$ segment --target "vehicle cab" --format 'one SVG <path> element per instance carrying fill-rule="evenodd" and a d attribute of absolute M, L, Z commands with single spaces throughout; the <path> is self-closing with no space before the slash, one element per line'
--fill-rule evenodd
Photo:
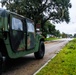
<path fill-rule="evenodd" d="M 34 25 L 34 22 L 31 20 L 27 18 L 16 13 L 12 12 L 9 11 L 4 9 L 0 9 L 0 69 L 1 69 L 3 57 L 8 58 L 8 57 L 12 59 L 12 58 L 15 59 L 31 53 L 34 53 L 35 58 L 40 59 L 44 57 L 45 51 L 44 39 L 41 35 L 36 33 Z"/>
<path fill-rule="evenodd" d="M 0 10 L 0 38 L 1 42 L 0 43 L 5 49 L 0 49 L 2 54 L 3 55 L 5 56 L 7 52 L 7 55 L 11 58 L 17 58 L 22 56 L 26 54 L 33 53 L 31 52 L 36 52 L 38 51 L 40 42 L 43 42 L 44 40 L 42 36 L 37 34 L 36 34 L 34 26 L 34 22 L 31 20 L 25 17 L 20 15 L 13 12 L 7 11 L 9 10 L 1 9 Z M 1 43 L 3 42 L 4 44 Z"/>

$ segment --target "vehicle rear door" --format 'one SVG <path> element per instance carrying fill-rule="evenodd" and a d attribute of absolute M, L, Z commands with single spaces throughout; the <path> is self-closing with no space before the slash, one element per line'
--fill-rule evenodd
<path fill-rule="evenodd" d="M 21 51 L 26 50 L 26 40 L 25 42 L 26 38 L 26 35 L 24 31 L 24 28 L 27 27 L 24 25 L 23 18 L 22 17 L 15 15 L 11 15 L 10 18 L 11 22 L 10 20 L 10 43 L 13 51 Z M 25 26 L 25 27 L 24 27 L 24 26 Z"/>
<path fill-rule="evenodd" d="M 33 21 L 32 21 L 28 19 L 26 19 L 27 29 L 27 50 L 31 49 L 35 47 L 35 30 Z"/>

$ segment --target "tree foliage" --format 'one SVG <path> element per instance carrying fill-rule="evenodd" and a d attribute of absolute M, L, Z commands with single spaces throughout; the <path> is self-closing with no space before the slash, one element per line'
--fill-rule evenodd
<path fill-rule="evenodd" d="M 36 26 L 39 22 L 40 24 L 42 29 L 41 29 L 43 33 L 41 33 L 45 35 L 46 33 L 46 32 L 56 36 L 59 36 L 60 34 L 60 32 L 54 28 L 56 27 L 48 22 L 45 21 L 50 20 L 55 23 L 56 21 L 56 23 L 63 22 L 64 22 L 64 21 L 68 23 L 70 21 L 69 12 L 69 8 L 71 8 L 71 5 L 70 0 L 2 0 L 2 6 L 4 6 L 5 5 L 8 10 L 12 11 L 24 16 L 29 18 L 33 20 L 35 23 L 35 29 L 36 27 Z M 46 23 L 48 24 L 45 24 Z"/>
<path fill-rule="evenodd" d="M 69 8 L 71 8 L 71 5 L 70 0 L 4 0 L 2 3 L 3 6 L 4 4 L 7 8 L 8 9 L 12 11 L 16 12 L 20 14 L 30 18 L 36 21 L 41 20 L 42 23 L 43 21 L 43 23 L 50 19 L 51 20 L 54 22 L 58 22 L 57 23 L 62 21 L 66 21 L 68 23 L 70 19 L 69 16 Z"/>
<path fill-rule="evenodd" d="M 76 34 L 74 34 L 74 38 L 76 38 Z"/>
<path fill-rule="evenodd" d="M 62 38 L 67 38 L 67 34 L 63 32 L 62 33 Z"/>
<path fill-rule="evenodd" d="M 50 21 L 47 21 L 44 26 L 43 29 L 43 34 L 46 38 L 47 34 L 52 35 L 58 37 L 60 37 L 60 31 L 58 30 L 56 30 L 55 25 L 51 24 Z"/>

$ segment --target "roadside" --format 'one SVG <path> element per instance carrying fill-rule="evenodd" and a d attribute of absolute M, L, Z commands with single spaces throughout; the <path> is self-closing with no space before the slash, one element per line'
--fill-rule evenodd
<path fill-rule="evenodd" d="M 34 75 L 76 75 L 76 39 L 75 39 L 71 41 L 60 51 L 60 53 L 53 59 L 51 60 L 53 61 L 51 61 L 38 73 Z"/>
<path fill-rule="evenodd" d="M 61 50 L 65 45 L 68 41 L 60 41 L 62 42 L 58 41 L 53 42 L 48 44 L 45 44 L 45 55 L 43 59 L 39 60 L 37 60 L 35 59 L 33 54 L 31 54 L 21 58 L 15 60 L 7 61 L 6 67 L 6 71 L 1 75 L 32 75 L 42 66 L 55 55 L 60 51 L 58 50 Z"/>

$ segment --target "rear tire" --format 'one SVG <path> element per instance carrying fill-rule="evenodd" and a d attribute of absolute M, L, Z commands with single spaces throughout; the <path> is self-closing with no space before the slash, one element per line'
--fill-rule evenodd
<path fill-rule="evenodd" d="M 2 54 L 0 52 L 0 75 L 2 74 L 2 65 L 3 61 Z"/>
<path fill-rule="evenodd" d="M 39 50 L 38 51 L 34 53 L 35 58 L 38 59 L 42 59 L 44 57 L 45 51 L 45 46 L 43 41 L 41 41 L 39 45 Z"/>

